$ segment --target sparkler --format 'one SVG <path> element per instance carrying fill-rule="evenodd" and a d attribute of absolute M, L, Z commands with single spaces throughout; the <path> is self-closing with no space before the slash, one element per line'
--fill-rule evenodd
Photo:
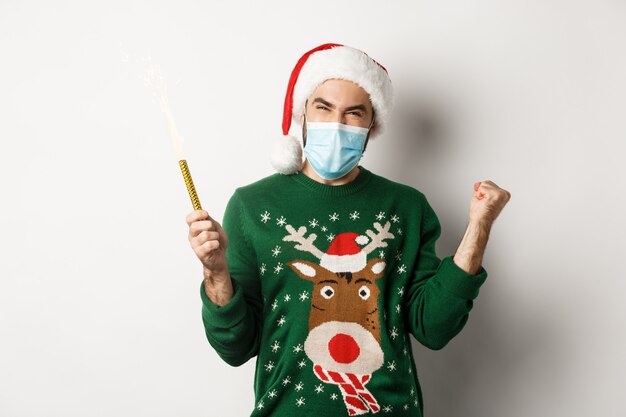
<path fill-rule="evenodd" d="M 167 126 L 183 177 L 188 192 L 193 206 L 194 210 L 202 210 L 202 209 L 184 154 L 182 144 L 183 140 L 179 134 L 170 108 L 167 92 L 167 88 L 165 80 L 161 74 L 159 66 L 153 64 L 151 58 L 148 56 L 148 74 L 144 79 L 145 84 L 151 86 L 155 95 L 159 101 L 160 108 L 165 117 Z"/>

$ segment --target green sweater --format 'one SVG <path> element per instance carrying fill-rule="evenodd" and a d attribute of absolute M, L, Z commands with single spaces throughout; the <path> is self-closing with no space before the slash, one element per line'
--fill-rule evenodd
<path fill-rule="evenodd" d="M 476 275 L 468 274 L 454 263 L 451 256 L 440 259 L 435 252 L 435 244 L 441 232 L 439 220 L 423 193 L 411 187 L 385 179 L 360 166 L 360 173 L 352 182 L 339 186 L 322 185 L 301 173 L 290 175 L 275 174 L 236 190 L 227 205 L 222 224 L 228 236 L 227 259 L 234 287 L 234 297 L 222 307 L 210 302 L 201 284 L 202 317 L 208 341 L 224 361 L 237 367 L 257 355 L 254 383 L 255 403 L 251 416 L 334 416 L 376 413 L 397 416 L 423 416 L 422 395 L 408 333 L 429 349 L 441 349 L 463 328 L 487 273 L 483 267 Z"/>

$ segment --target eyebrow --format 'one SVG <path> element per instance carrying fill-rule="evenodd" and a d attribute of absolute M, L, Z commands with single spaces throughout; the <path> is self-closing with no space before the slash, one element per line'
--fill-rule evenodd
<path fill-rule="evenodd" d="M 361 111 L 367 112 L 367 108 L 364 104 L 360 104 L 358 105 L 350 106 L 345 109 L 346 111 L 357 110 L 363 110 Z M 313 100 L 313 103 L 319 102 L 331 108 L 335 108 L 337 107 L 333 104 L 323 99 L 323 98 L 318 97 Z"/>

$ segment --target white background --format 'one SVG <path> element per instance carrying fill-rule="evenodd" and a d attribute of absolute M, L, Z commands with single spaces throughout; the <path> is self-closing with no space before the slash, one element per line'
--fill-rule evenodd
<path fill-rule="evenodd" d="M 234 189 L 273 173 L 269 160 L 270 145 L 281 136 L 282 104 L 289 74 L 302 53 L 326 41 L 359 47 L 387 67 L 398 94 L 394 123 L 388 134 L 371 142 L 361 163 L 372 171 L 424 191 L 438 214 L 444 231 L 437 245 L 440 257 L 453 253 L 465 230 L 473 182 L 488 179 L 512 192 L 512 198 L 494 225 L 483 264 L 489 273 L 464 331 L 439 352 L 413 344 L 429 417 L 625 416 L 626 287 L 624 270 L 626 117 L 626 2 L 618 0 L 522 1 L 317 1 L 313 2 L 209 1 L 37 1 L 0 1 L 0 416 L 246 416 L 253 410 L 253 361 L 234 369 L 222 362 L 204 338 L 199 291 L 202 267 L 189 246 L 185 216 L 192 209 L 158 104 L 143 82 L 147 55 L 160 65 L 168 81 L 172 111 L 184 140 L 187 158 L 203 207 L 219 220 Z"/>

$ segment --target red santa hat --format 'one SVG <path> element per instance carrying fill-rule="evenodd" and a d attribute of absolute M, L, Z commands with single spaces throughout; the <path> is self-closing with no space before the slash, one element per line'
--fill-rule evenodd
<path fill-rule="evenodd" d="M 276 171 L 286 175 L 293 174 L 302 168 L 302 146 L 300 141 L 297 137 L 289 135 L 292 120 L 298 124 L 302 123 L 299 118 L 303 115 L 306 100 L 320 84 L 329 79 L 340 79 L 352 81 L 369 93 L 370 99 L 375 112 L 377 123 L 377 129 L 370 135 L 370 139 L 379 135 L 386 129 L 390 116 L 393 104 L 393 88 L 386 69 L 380 64 L 363 52 L 352 47 L 334 43 L 327 43 L 312 49 L 304 54 L 298 61 L 290 76 L 284 104 L 282 127 L 283 135 L 275 146 L 272 153 L 271 162 Z"/>
<path fill-rule="evenodd" d="M 346 232 L 338 235 L 334 238 L 327 251 L 320 260 L 320 266 L 321 266 L 333 272 L 357 272 L 363 270 L 367 263 L 366 254 L 358 244 L 365 245 L 370 241 L 367 237 L 353 232 Z"/>

